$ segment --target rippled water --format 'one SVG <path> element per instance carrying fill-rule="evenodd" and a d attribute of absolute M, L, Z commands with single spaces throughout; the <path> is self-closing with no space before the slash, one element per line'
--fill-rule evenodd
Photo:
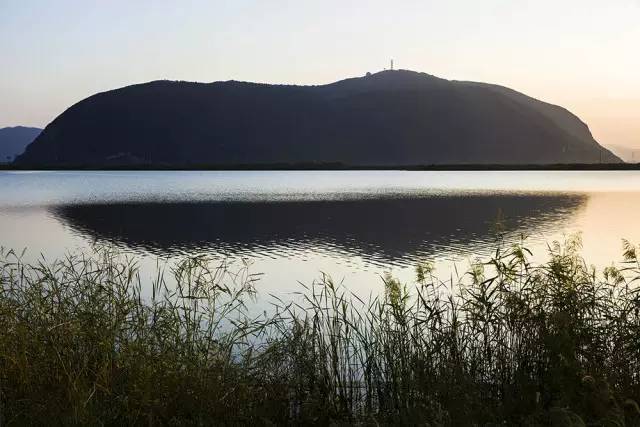
<path fill-rule="evenodd" d="M 374 291 L 380 285 L 379 275 L 389 270 L 409 281 L 416 263 L 425 259 L 436 260 L 442 271 L 450 273 L 454 263 L 464 270 L 472 258 L 489 254 L 495 248 L 495 229 L 498 223 L 506 232 L 507 240 L 517 240 L 524 233 L 537 254 L 544 255 L 546 242 L 582 230 L 586 256 L 600 267 L 620 258 L 621 238 L 640 242 L 636 218 L 640 202 L 640 173 L 630 171 L 438 172 L 368 171 L 288 171 L 284 172 L 0 172 L 0 245 L 20 249 L 27 246 L 29 256 L 59 256 L 67 250 L 85 249 L 93 242 L 109 242 L 153 260 L 158 257 L 171 259 L 184 254 L 206 253 L 231 259 L 244 258 L 253 262 L 252 271 L 265 273 L 260 285 L 268 292 L 296 290 L 298 281 L 309 282 L 324 272 L 354 288 Z"/>

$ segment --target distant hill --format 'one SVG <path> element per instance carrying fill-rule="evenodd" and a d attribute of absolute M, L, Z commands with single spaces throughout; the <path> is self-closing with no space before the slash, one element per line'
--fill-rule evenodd
<path fill-rule="evenodd" d="M 564 108 L 545 103 L 504 87 L 482 83 L 451 81 L 412 71 L 386 71 L 319 86 L 272 85 L 232 81 L 209 83 L 158 81 L 130 86 L 94 95 L 74 105 L 55 119 L 15 162 L 20 165 L 189 165 L 199 164 L 222 165 L 293 163 L 338 163 L 357 166 L 367 165 L 394 166 L 425 164 L 499 164 L 616 163 L 621 160 L 595 141 L 586 125 Z"/>
<path fill-rule="evenodd" d="M 41 133 L 42 129 L 37 128 L 17 126 L 18 127 L 12 127 L 0 128 L 0 163 L 7 163 L 13 161 L 16 156 L 24 152 L 26 146 L 30 143 Z"/>
<path fill-rule="evenodd" d="M 607 148 L 624 161 L 630 163 L 640 163 L 640 147 L 629 147 L 614 145 L 606 145 Z"/>

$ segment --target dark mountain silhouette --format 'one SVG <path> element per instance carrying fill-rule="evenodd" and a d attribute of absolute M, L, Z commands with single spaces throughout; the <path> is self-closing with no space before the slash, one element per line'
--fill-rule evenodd
<path fill-rule="evenodd" d="M 619 158 L 598 144 L 585 124 L 565 109 L 539 101 L 503 87 L 488 84 L 445 80 L 427 74 L 397 69 L 319 86 L 270 85 L 232 81 L 206 84 L 184 82 L 158 81 L 131 86 L 94 95 L 76 104 L 55 119 L 16 162 L 23 165 L 79 165 L 94 166 L 126 164 L 177 165 L 226 165 L 290 163 L 339 163 L 356 166 L 369 165 L 389 166 L 441 164 L 528 164 L 621 162 Z"/>
<path fill-rule="evenodd" d="M 43 130 L 39 128 L 16 126 L 18 127 L 8 127 L 0 129 L 0 163 L 9 162 L 13 161 L 16 156 L 24 152 L 26 146 L 32 142 Z"/>

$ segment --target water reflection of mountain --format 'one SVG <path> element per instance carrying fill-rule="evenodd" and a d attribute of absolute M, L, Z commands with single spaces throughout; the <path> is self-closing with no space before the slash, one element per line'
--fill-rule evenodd
<path fill-rule="evenodd" d="M 51 209 L 54 215 L 75 230 L 93 239 L 109 241 L 158 254 L 167 254 L 211 250 L 234 254 L 295 257 L 305 250 L 339 251 L 347 255 L 358 255 L 372 262 L 401 263 L 432 255 L 447 249 L 462 253 L 476 252 L 493 244 L 495 235 L 492 229 L 498 216 L 503 215 L 506 232 L 534 234 L 563 224 L 586 202 L 586 195 L 469 195 L 421 198 L 373 199 L 338 201 L 249 202 L 92 204 L 59 206 Z"/>

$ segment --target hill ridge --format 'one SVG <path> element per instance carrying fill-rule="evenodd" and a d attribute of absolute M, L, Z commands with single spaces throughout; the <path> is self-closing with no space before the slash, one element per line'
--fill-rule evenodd
<path fill-rule="evenodd" d="M 163 80 L 135 84 L 95 94 L 71 106 L 53 121 L 15 162 L 22 165 L 80 165 L 149 164 L 180 165 L 203 164 L 338 163 L 357 166 L 370 164 L 394 166 L 425 164 L 505 164 L 618 163 L 620 159 L 595 141 L 586 124 L 568 110 L 499 85 L 451 80 L 409 70 L 387 70 L 321 85 L 291 85 L 232 81 L 203 83 Z"/>

